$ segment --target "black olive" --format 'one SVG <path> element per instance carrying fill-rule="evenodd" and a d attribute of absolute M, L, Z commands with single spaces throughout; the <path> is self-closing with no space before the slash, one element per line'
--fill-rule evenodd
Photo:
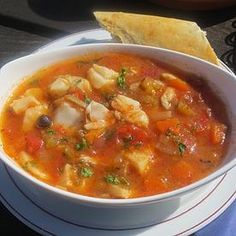
<path fill-rule="evenodd" d="M 46 115 L 42 115 L 37 119 L 36 126 L 39 128 L 47 128 L 51 126 L 52 125 L 52 121 L 50 117 Z"/>

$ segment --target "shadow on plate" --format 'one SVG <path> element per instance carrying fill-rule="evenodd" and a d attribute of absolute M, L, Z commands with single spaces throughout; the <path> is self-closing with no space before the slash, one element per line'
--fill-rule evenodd
<path fill-rule="evenodd" d="M 236 72 L 236 20 L 232 22 L 232 27 L 235 28 L 235 31 L 231 33 L 225 38 L 225 42 L 227 45 L 232 47 L 233 48 L 227 51 L 221 56 L 221 60 L 234 71 L 235 74 Z"/>
<path fill-rule="evenodd" d="M 219 23 L 235 17 L 236 7 L 231 7 L 223 9 L 207 11 L 181 10 L 172 9 L 153 3 L 145 1 L 122 0 L 118 1 L 113 0 L 102 0 L 98 1 L 94 0 L 81 1 L 75 0 L 51 0 L 47 1 L 43 0 L 28 0 L 28 4 L 31 9 L 37 14 L 48 19 L 60 21 L 79 21 L 94 20 L 92 12 L 96 10 L 109 11 L 122 11 L 138 13 L 147 14 L 157 15 L 169 17 L 174 17 L 189 20 L 195 21 L 202 27 L 208 27 Z"/>

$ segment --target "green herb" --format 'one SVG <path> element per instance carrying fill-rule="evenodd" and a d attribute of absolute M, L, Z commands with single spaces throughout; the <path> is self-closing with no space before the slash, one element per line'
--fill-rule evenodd
<path fill-rule="evenodd" d="M 117 185 L 119 185 L 121 182 L 117 176 L 109 174 L 109 176 L 108 174 L 105 178 L 105 181 L 110 184 Z"/>
<path fill-rule="evenodd" d="M 126 148 L 130 146 L 130 145 L 133 140 L 133 136 L 131 135 L 128 136 L 123 138 L 124 147 L 126 147 Z"/>
<path fill-rule="evenodd" d="M 29 82 L 30 86 L 38 86 L 39 84 L 39 79 L 34 79 Z"/>
<path fill-rule="evenodd" d="M 182 144 L 184 143 L 179 143 L 178 145 L 178 149 L 181 156 L 182 156 L 186 149 L 186 145 Z"/>
<path fill-rule="evenodd" d="M 200 159 L 200 162 L 206 164 L 212 164 L 212 161 L 210 160 L 206 160 Z"/>
<path fill-rule="evenodd" d="M 85 97 L 84 102 L 88 105 L 91 103 L 91 99 L 87 97 Z"/>
<path fill-rule="evenodd" d="M 107 102 L 109 102 L 116 96 L 114 94 L 104 93 L 103 96 Z"/>
<path fill-rule="evenodd" d="M 134 146 L 138 148 L 142 146 L 143 144 L 143 142 L 139 141 L 135 143 Z"/>
<path fill-rule="evenodd" d="M 181 143 L 181 139 L 180 138 L 177 134 L 172 131 L 170 130 L 172 129 L 168 129 L 165 134 L 166 136 L 170 138 L 173 142 L 178 144 Z"/>
<path fill-rule="evenodd" d="M 120 180 L 121 183 L 128 186 L 130 185 L 129 181 L 124 177 L 121 177 Z"/>
<path fill-rule="evenodd" d="M 46 132 L 48 133 L 46 134 L 53 135 L 55 134 L 55 131 L 53 130 L 47 130 Z"/>
<path fill-rule="evenodd" d="M 79 79 L 77 80 L 76 80 L 75 84 L 77 85 L 83 80 Z"/>
<path fill-rule="evenodd" d="M 126 86 L 126 83 L 125 76 L 127 72 L 128 71 L 124 68 L 122 68 L 120 74 L 119 72 L 119 76 L 117 78 L 117 83 L 118 87 L 122 88 L 123 90 Z"/>
<path fill-rule="evenodd" d="M 88 143 L 86 139 L 84 138 L 82 138 L 80 143 L 77 143 L 75 146 L 76 150 L 79 151 L 83 150 L 87 148 L 88 148 Z"/>
<path fill-rule="evenodd" d="M 67 137 L 63 137 L 59 139 L 59 142 L 62 143 L 67 143 L 68 142 L 68 138 Z"/>
<path fill-rule="evenodd" d="M 88 178 L 92 176 L 93 174 L 93 172 L 91 168 L 87 167 L 83 167 L 82 169 L 81 167 L 80 174 L 80 175 L 86 178 Z"/>
<path fill-rule="evenodd" d="M 108 129 L 105 134 L 104 136 L 106 140 L 109 140 L 113 138 L 116 132 L 116 130 L 114 129 Z"/>

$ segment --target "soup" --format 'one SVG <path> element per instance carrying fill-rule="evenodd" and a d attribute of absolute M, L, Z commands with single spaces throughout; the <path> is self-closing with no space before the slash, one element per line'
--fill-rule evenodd
<path fill-rule="evenodd" d="M 221 163 L 225 149 L 226 123 L 214 107 L 223 108 L 221 104 L 206 86 L 202 87 L 202 82 L 190 75 L 184 74 L 158 62 L 132 54 L 114 53 L 109 52 L 74 58 L 52 65 L 39 71 L 22 81 L 13 92 L 12 96 L 8 100 L 1 115 L 1 132 L 3 147 L 6 153 L 11 157 L 26 171 L 35 177 L 53 186 L 72 192 L 84 195 L 102 198 L 131 198 L 152 195 L 167 192 L 190 184 L 213 172 Z"/>

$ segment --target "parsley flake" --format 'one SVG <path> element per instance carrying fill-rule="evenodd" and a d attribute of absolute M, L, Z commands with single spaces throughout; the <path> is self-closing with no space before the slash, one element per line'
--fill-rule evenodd
<path fill-rule="evenodd" d="M 105 181 L 110 184 L 117 185 L 119 185 L 121 182 L 117 176 L 109 174 L 109 176 L 108 174 L 105 178 Z"/>
<path fill-rule="evenodd" d="M 186 145 L 182 144 L 184 143 L 179 143 L 178 145 L 178 149 L 181 156 L 183 156 L 183 152 L 184 153 L 186 149 Z"/>
<path fill-rule="evenodd" d="M 122 88 L 123 90 L 126 86 L 126 83 L 125 76 L 127 73 L 127 69 L 123 68 L 122 67 L 120 74 L 119 72 L 119 76 L 117 78 L 117 83 L 118 87 Z"/>
<path fill-rule="evenodd" d="M 48 133 L 46 134 L 53 135 L 56 133 L 54 130 L 47 130 L 46 132 Z"/>
<path fill-rule="evenodd" d="M 84 102 L 88 105 L 91 103 L 91 99 L 87 97 L 85 97 Z"/>
<path fill-rule="evenodd" d="M 88 148 L 88 143 L 86 139 L 84 138 L 82 138 L 80 143 L 77 143 L 75 146 L 76 150 L 79 151 L 83 150 L 87 148 Z"/>
<path fill-rule="evenodd" d="M 86 178 L 88 178 L 92 176 L 93 174 L 93 172 L 91 168 L 87 167 L 83 167 L 82 169 L 81 167 L 80 174 L 80 175 Z"/>

